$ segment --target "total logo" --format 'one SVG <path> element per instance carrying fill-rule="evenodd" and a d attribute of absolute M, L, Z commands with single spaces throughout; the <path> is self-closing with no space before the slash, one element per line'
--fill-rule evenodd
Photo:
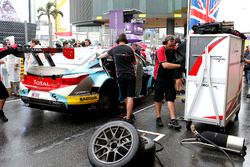
<path fill-rule="evenodd" d="M 34 80 L 34 85 L 41 86 L 49 87 L 51 85 L 47 82 L 39 81 L 38 80 Z"/>

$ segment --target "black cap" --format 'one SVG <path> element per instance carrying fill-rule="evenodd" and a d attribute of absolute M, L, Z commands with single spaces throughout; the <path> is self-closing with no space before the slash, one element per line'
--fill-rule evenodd
<path fill-rule="evenodd" d="M 175 40 L 174 36 L 170 35 L 168 35 L 168 37 L 167 35 L 162 43 L 164 45 L 166 45 L 169 40 Z"/>

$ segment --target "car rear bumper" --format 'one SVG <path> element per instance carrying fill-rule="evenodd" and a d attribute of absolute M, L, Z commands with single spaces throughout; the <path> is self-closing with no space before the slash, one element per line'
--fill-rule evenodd
<path fill-rule="evenodd" d="M 66 105 L 62 102 L 47 100 L 34 98 L 22 96 L 21 98 L 24 103 L 28 104 L 32 104 L 42 106 L 48 106 L 58 108 L 67 108 Z"/>
<path fill-rule="evenodd" d="M 99 100 L 99 94 L 91 94 L 93 95 L 77 96 L 69 96 L 64 99 L 61 98 L 56 101 L 54 100 L 50 100 L 30 97 L 28 96 L 20 96 L 22 101 L 25 103 L 30 105 L 30 107 L 41 109 L 45 109 L 55 111 L 60 111 L 60 112 L 78 109 L 80 108 L 82 109 L 86 109 L 93 108 L 93 104 L 94 106 Z"/>

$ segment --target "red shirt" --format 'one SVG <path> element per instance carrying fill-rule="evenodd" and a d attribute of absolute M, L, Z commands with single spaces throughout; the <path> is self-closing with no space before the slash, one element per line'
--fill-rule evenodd
<path fill-rule="evenodd" d="M 175 58 L 175 51 L 173 50 L 166 49 L 165 46 L 163 46 L 159 48 L 156 53 L 155 63 L 154 74 L 154 78 L 157 82 L 158 81 L 166 83 L 172 83 L 172 82 L 174 78 L 174 69 L 167 69 L 162 66 L 161 63 L 167 62 L 172 63 Z"/>
<path fill-rule="evenodd" d="M 165 55 L 165 50 L 167 49 L 163 46 L 161 47 L 156 51 L 156 55 L 154 55 L 158 57 L 155 57 L 155 61 L 154 74 L 154 79 L 158 78 L 157 77 L 158 72 L 160 64 L 161 63 L 166 62 L 167 60 L 167 59 Z"/>

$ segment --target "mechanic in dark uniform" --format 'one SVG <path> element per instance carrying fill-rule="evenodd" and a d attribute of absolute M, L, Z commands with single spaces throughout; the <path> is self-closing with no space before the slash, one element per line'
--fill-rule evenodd
<path fill-rule="evenodd" d="M 8 119 L 5 115 L 3 111 L 3 108 L 6 100 L 9 96 L 8 92 L 1 80 L 0 81 L 0 120 L 4 122 L 7 122 L 8 120 Z M 7 55 L 12 54 L 13 48 L 0 48 L 0 59 L 6 56 Z"/>
<path fill-rule="evenodd" d="M 110 55 L 113 59 L 115 64 L 117 80 L 119 85 L 120 91 L 122 97 L 125 98 L 126 110 L 126 116 L 123 118 L 127 121 L 131 123 L 133 122 L 132 117 L 133 117 L 132 113 L 133 107 L 133 97 L 135 97 L 135 82 L 136 84 L 135 72 L 134 68 L 135 60 L 134 52 L 131 47 L 127 46 L 128 42 L 128 41 L 125 34 L 120 34 L 116 42 L 118 45 L 107 52 L 103 54 L 100 55 L 99 58 L 104 58 Z"/>
<path fill-rule="evenodd" d="M 175 41 L 174 37 L 170 35 L 171 36 L 167 36 L 163 42 L 163 46 L 160 47 L 157 51 L 155 58 L 155 67 L 154 71 L 155 87 L 155 93 L 154 98 L 155 104 L 156 122 L 157 126 L 162 127 L 163 127 L 163 124 L 161 119 L 161 115 L 162 101 L 165 95 L 166 102 L 167 100 L 168 110 L 170 115 L 170 119 L 171 119 L 168 124 L 169 127 L 172 127 L 176 129 L 180 129 L 181 127 L 178 123 L 176 119 L 176 111 L 174 102 L 176 98 L 175 81 L 175 69 L 177 69 L 181 67 L 181 65 L 176 63 L 175 52 L 174 48 L 175 46 Z"/>

